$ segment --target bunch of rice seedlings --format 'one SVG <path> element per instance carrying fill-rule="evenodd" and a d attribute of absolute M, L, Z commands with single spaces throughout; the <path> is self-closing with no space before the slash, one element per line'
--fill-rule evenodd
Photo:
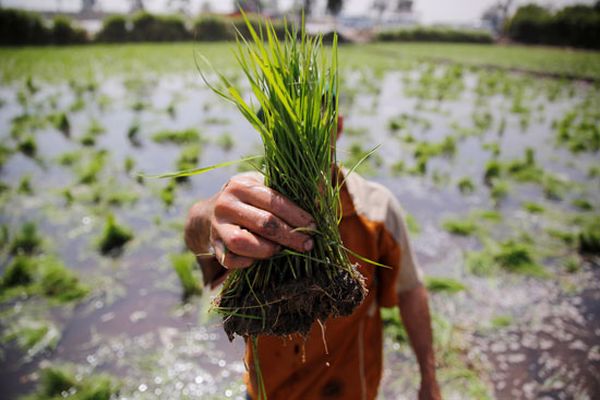
<path fill-rule="evenodd" d="M 233 103 L 261 136 L 264 148 L 264 167 L 262 171 L 266 185 L 281 193 L 312 215 L 317 225 L 314 231 L 314 248 L 306 253 L 298 253 L 287 249 L 271 259 L 258 261 L 248 268 L 232 270 L 213 305 L 217 311 L 222 314 L 226 333 L 231 340 L 237 335 L 248 337 L 264 334 L 284 336 L 295 333 L 306 335 L 315 321 L 325 321 L 328 317 L 349 315 L 363 301 L 366 291 L 363 278 L 349 259 L 338 230 L 340 181 L 332 168 L 336 160 L 332 146 L 335 140 L 337 124 L 337 97 L 333 94 L 338 85 L 337 68 L 337 37 L 333 42 L 331 59 L 327 59 L 322 49 L 322 38 L 309 38 L 303 30 L 300 35 L 287 29 L 287 41 L 278 40 L 271 24 L 267 22 L 266 27 L 258 32 L 248 24 L 253 41 L 249 43 L 241 37 L 238 43 L 236 57 L 262 110 L 261 116 L 257 115 L 256 107 L 248 103 L 238 89 L 223 75 L 219 74 L 224 90 L 209 85 L 215 92 Z"/>

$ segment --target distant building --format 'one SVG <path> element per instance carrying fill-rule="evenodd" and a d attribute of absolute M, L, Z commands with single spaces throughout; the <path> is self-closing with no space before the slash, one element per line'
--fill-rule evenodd
<path fill-rule="evenodd" d="M 376 24 L 385 29 L 399 26 L 412 25 L 417 24 L 417 18 L 413 10 L 414 1 L 410 0 L 398 0 L 394 1 L 384 0 L 373 0 L 372 7 L 373 13 L 376 20 Z"/>

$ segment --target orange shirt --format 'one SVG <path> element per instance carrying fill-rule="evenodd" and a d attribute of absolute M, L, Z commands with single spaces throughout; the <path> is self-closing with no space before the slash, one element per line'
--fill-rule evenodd
<path fill-rule="evenodd" d="M 345 246 L 360 255 L 391 267 L 391 269 L 366 264 L 350 256 L 351 261 L 359 263 L 359 270 L 365 276 L 368 294 L 363 303 L 348 317 L 327 319 L 323 327 L 315 322 L 306 340 L 297 334 L 289 337 L 259 336 L 258 341 L 259 364 L 269 400 L 356 399 L 375 399 L 382 372 L 383 333 L 379 307 L 394 307 L 397 303 L 397 297 L 400 292 L 411 289 L 421 284 L 421 272 L 416 264 L 400 205 L 388 189 L 352 173 L 347 178 L 342 194 L 343 217 L 340 226 L 341 237 Z M 246 343 L 246 363 L 249 369 L 245 376 L 249 394 L 252 399 L 258 399 L 251 342 Z"/>

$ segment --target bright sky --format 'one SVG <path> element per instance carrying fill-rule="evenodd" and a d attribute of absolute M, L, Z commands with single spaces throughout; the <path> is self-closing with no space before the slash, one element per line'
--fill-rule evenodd
<path fill-rule="evenodd" d="M 497 0 L 414 0 L 414 10 L 420 22 L 427 24 L 432 23 L 461 23 L 472 24 L 477 22 L 485 9 Z M 0 0 L 0 4 L 5 7 L 13 7 L 50 10 L 59 8 L 72 10 L 78 8 L 81 0 Z M 365 15 L 370 11 L 373 0 L 345 0 L 343 12 L 352 15 Z M 516 0 L 515 3 L 520 4 L 533 2 L 556 8 L 561 6 L 582 3 L 593 3 L 593 0 Z M 233 0 L 190 0 L 196 11 L 204 1 L 211 3 L 211 8 L 215 11 L 228 12 L 232 10 Z M 97 0 L 107 9 L 126 11 L 128 2 L 123 0 Z M 145 0 L 146 7 L 152 11 L 164 11 L 168 0 Z M 293 4 L 294 0 L 278 0 L 279 5 L 283 9 Z M 317 4 L 324 4 L 325 0 L 315 0 Z"/>

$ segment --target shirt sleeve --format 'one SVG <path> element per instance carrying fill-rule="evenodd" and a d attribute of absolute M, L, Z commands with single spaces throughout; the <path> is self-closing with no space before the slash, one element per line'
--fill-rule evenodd
<path fill-rule="evenodd" d="M 422 284 L 423 278 L 423 273 L 417 261 L 410 238 L 405 219 L 405 213 L 396 198 L 390 192 L 390 198 L 386 212 L 383 230 L 380 236 L 380 262 L 392 268 L 379 267 L 378 275 L 379 283 L 379 302 L 382 307 L 392 307 L 397 305 L 398 294 L 412 289 Z"/>

